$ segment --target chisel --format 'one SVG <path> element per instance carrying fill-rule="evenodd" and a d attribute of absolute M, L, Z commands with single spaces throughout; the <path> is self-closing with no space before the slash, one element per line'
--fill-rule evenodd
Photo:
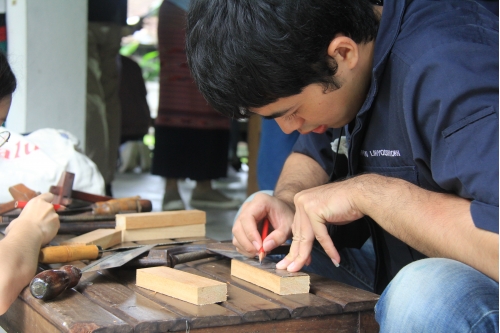
<path fill-rule="evenodd" d="M 82 273 L 87 272 L 104 269 L 119 267 L 156 246 L 156 243 L 151 245 L 143 246 L 123 252 L 117 252 L 102 258 L 88 265 L 81 270 L 75 266 L 71 265 L 65 265 L 58 269 L 54 269 L 43 271 L 35 276 L 30 283 L 29 287 L 32 296 L 38 299 L 47 300 L 55 298 L 65 290 L 76 286 L 81 278 Z"/>
<path fill-rule="evenodd" d="M 80 260 L 94 260 L 100 258 L 104 252 L 100 246 L 94 245 L 76 245 L 66 246 L 63 245 L 59 246 L 51 246 L 45 247 L 40 250 L 38 262 L 43 263 L 50 264 L 55 263 L 63 263 Z"/>
<path fill-rule="evenodd" d="M 152 211 L 151 201 L 141 199 L 138 197 L 133 197 L 131 198 L 123 198 L 94 203 L 88 206 L 76 208 L 70 208 L 68 209 L 61 205 L 57 204 L 53 204 L 54 208 L 58 214 L 75 214 L 87 212 L 90 212 L 95 215 L 114 215 L 123 212 L 148 212 Z M 15 201 L 14 208 L 24 208 L 28 202 L 25 201 Z"/>

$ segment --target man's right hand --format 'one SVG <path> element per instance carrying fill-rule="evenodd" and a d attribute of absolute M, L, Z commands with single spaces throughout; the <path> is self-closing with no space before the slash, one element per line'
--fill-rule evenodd
<path fill-rule="evenodd" d="M 294 212 L 289 205 L 277 198 L 263 193 L 257 193 L 251 201 L 244 203 L 232 229 L 233 237 L 233 243 L 239 252 L 249 257 L 255 257 L 262 246 L 261 234 L 259 232 L 258 227 L 266 217 L 268 218 L 273 230 L 265 239 L 263 246 L 265 251 L 268 252 L 282 244 L 291 237 L 291 228 L 294 216 Z"/>

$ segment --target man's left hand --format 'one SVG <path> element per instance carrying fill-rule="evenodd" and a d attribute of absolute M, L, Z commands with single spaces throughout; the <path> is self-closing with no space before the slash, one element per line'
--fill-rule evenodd
<path fill-rule="evenodd" d="M 333 183 L 305 190 L 295 195 L 294 200 L 296 211 L 292 227 L 293 237 L 289 254 L 281 261 L 276 266 L 277 269 L 286 269 L 291 272 L 299 271 L 304 265 L 308 265 L 311 260 L 310 256 L 314 240 L 316 238 L 336 266 L 340 263 L 340 256 L 333 243 L 326 228 L 326 223 L 332 223 L 341 225 L 349 223 L 359 219 L 365 215 L 357 207 L 354 199 L 358 189 L 356 178 L 352 178 L 341 182 Z"/>

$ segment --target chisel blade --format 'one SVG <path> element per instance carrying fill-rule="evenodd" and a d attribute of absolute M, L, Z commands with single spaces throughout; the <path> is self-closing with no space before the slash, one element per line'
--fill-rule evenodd
<path fill-rule="evenodd" d="M 116 252 L 110 255 L 104 257 L 91 263 L 82 269 L 82 273 L 87 272 L 118 267 L 122 266 L 133 259 L 157 246 L 157 244 L 150 244 L 126 251 L 120 252 Z"/>

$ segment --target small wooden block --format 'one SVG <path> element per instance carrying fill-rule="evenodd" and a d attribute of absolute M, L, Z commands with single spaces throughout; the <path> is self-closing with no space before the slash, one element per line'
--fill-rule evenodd
<path fill-rule="evenodd" d="M 100 246 L 104 249 L 106 249 L 121 243 L 122 235 L 122 231 L 113 229 L 97 229 L 92 231 L 70 239 L 64 241 L 59 244 L 64 245 L 96 245 Z"/>
<path fill-rule="evenodd" d="M 236 259 L 232 259 L 231 264 L 231 275 L 256 285 L 280 295 L 287 295 L 307 293 L 309 292 L 310 279 L 309 275 L 301 272 L 289 272 L 285 270 L 281 270 L 275 269 L 275 264 L 269 262 L 262 266 L 254 260 L 249 260 L 243 261 Z"/>
<path fill-rule="evenodd" d="M 182 210 L 178 211 L 152 212 L 143 213 L 116 214 L 116 229 L 125 230 L 166 227 L 199 224 L 206 224 L 206 214 L 204 211 L 196 210 Z"/>
<path fill-rule="evenodd" d="M 122 232 L 122 242 L 129 242 L 150 240 L 163 239 L 181 238 L 190 237 L 201 237 L 205 236 L 205 224 L 193 224 L 195 225 L 173 226 L 169 227 L 153 228 L 140 229 L 126 230 L 117 230 Z"/>
<path fill-rule="evenodd" d="M 164 267 L 155 267 L 140 269 L 137 270 L 136 281 L 137 286 L 144 288 L 197 305 L 211 304 L 227 300 L 227 284 L 200 276 L 163 266 Z"/>

